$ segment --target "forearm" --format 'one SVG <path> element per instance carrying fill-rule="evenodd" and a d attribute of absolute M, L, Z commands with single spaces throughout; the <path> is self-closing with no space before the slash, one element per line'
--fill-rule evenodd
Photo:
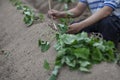
<path fill-rule="evenodd" d="M 102 19 L 110 15 L 112 12 L 113 11 L 112 8 L 111 8 L 107 6 L 105 6 L 105 7 L 95 13 L 89 17 L 85 20 L 80 23 L 81 24 L 83 24 L 83 28 L 86 27 L 90 26 L 91 25 L 96 23 Z"/>
<path fill-rule="evenodd" d="M 84 11 L 86 8 L 86 4 L 82 3 L 79 2 L 77 6 L 74 8 L 67 11 L 63 11 L 60 13 L 62 17 L 72 17 L 72 18 L 80 16 Z"/>

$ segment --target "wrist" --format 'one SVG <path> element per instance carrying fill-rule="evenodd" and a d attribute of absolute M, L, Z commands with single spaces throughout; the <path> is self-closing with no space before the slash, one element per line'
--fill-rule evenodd
<path fill-rule="evenodd" d="M 65 18 L 66 17 L 66 13 L 67 12 L 64 11 L 60 12 L 59 17 L 61 17 Z"/>
<path fill-rule="evenodd" d="M 61 13 L 60 11 L 60 16 L 65 17 L 63 18 L 68 18 L 73 17 L 73 13 L 72 13 L 69 11 L 62 11 Z"/>
<path fill-rule="evenodd" d="M 77 24 L 81 29 L 82 27 L 82 29 L 86 27 L 84 22 L 81 22 Z"/>

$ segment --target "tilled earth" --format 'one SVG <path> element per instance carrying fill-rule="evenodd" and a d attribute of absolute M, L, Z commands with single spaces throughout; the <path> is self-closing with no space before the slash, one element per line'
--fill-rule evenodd
<path fill-rule="evenodd" d="M 54 65 L 55 55 L 56 57 L 56 52 L 54 49 L 55 39 L 51 37 L 53 37 L 55 36 L 54 31 L 47 25 L 51 23 L 50 22 L 49 18 L 45 17 L 45 19 L 46 20 L 42 23 L 37 23 L 33 25 L 30 27 L 26 27 L 26 26 L 23 22 L 23 16 L 21 12 L 16 10 L 16 8 L 8 1 L 10 0 L 0 0 L 0 80 L 47 80 L 49 77 Z M 77 71 L 71 71 L 66 67 L 62 68 L 58 77 L 58 80 L 120 80 L 120 67 L 117 65 L 113 63 L 102 63 L 97 65 L 96 65 L 91 69 L 92 73 L 88 74 Z M 40 12 L 46 13 L 45 14 L 46 17 L 47 9 L 48 11 L 48 6 L 47 2 L 44 1 L 46 0 L 22 0 L 24 3 L 29 4 L 30 4 L 31 8 L 33 6 Z M 51 46 L 50 50 L 44 53 L 41 52 L 38 46 L 38 40 L 41 39 L 49 41 L 51 44 Z M 46 71 L 43 67 L 43 64 L 45 59 L 50 63 L 51 69 L 50 71 Z M 60 6 L 63 4 L 57 4 L 55 1 L 54 3 L 54 7 L 52 8 L 61 10 L 64 9 Z M 82 17 L 82 18 L 86 17 L 86 16 L 91 13 L 85 13 Z"/>

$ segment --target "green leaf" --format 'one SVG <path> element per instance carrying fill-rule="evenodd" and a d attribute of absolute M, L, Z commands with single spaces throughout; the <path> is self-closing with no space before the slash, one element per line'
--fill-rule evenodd
<path fill-rule="evenodd" d="M 56 80 L 56 76 L 55 75 L 51 75 L 49 79 L 50 80 Z"/>
<path fill-rule="evenodd" d="M 67 65 L 71 67 L 75 67 L 76 63 L 76 61 L 74 59 L 73 61 L 74 57 L 72 60 L 70 56 L 67 56 L 65 59 L 67 60 L 65 61 Z"/>
<path fill-rule="evenodd" d="M 97 48 L 93 48 L 91 56 L 93 61 L 96 61 L 94 62 L 98 61 L 102 61 L 103 57 L 101 51 Z"/>
<path fill-rule="evenodd" d="M 61 36 L 60 37 L 65 44 L 72 44 L 74 41 L 75 43 L 76 37 L 75 35 L 68 34 L 70 35 L 66 34 L 64 34 Z"/>
<path fill-rule="evenodd" d="M 58 26 L 57 26 L 61 34 L 67 33 L 65 32 L 68 30 L 68 26 L 62 24 L 58 24 Z"/>
<path fill-rule="evenodd" d="M 115 44 L 111 41 L 106 41 L 108 42 L 104 41 L 104 45 L 106 46 L 105 49 L 106 51 L 110 49 L 115 49 Z"/>
<path fill-rule="evenodd" d="M 39 18 L 41 22 L 42 20 L 42 23 L 45 19 L 43 14 L 41 13 L 39 13 Z"/>
<path fill-rule="evenodd" d="M 62 57 L 57 57 L 55 62 L 55 66 L 62 66 L 63 65 L 62 62 Z"/>
<path fill-rule="evenodd" d="M 103 45 L 103 41 L 99 41 L 101 42 L 96 42 L 92 45 L 103 51 L 105 51 L 105 46 Z"/>
<path fill-rule="evenodd" d="M 62 66 L 55 66 L 53 71 L 52 74 L 56 76 L 57 76 L 58 72 L 61 67 Z"/>
<path fill-rule="evenodd" d="M 91 43 L 92 39 L 90 37 L 88 37 L 88 34 L 84 32 L 81 33 L 81 34 L 78 34 L 76 36 L 77 37 L 77 40 L 79 42 L 79 44 L 89 47 L 87 45 Z M 87 45 L 86 44 L 87 44 Z"/>
<path fill-rule="evenodd" d="M 50 70 L 50 66 L 48 62 L 46 61 L 48 60 L 44 60 L 44 67 L 46 70 Z"/>
<path fill-rule="evenodd" d="M 24 20 L 25 24 L 28 24 L 26 25 L 31 26 L 33 24 L 34 18 L 31 16 L 25 15 Z"/>
<path fill-rule="evenodd" d="M 57 57 L 61 57 L 65 55 L 66 53 L 66 49 L 62 49 L 58 51 L 57 56 Z"/>
<path fill-rule="evenodd" d="M 85 72 L 90 72 L 90 70 L 84 67 L 80 67 L 80 69 L 79 67 L 80 71 Z"/>
<path fill-rule="evenodd" d="M 60 39 L 56 42 L 58 43 L 54 45 L 56 46 L 54 46 L 57 51 L 63 49 L 63 48 L 65 45 L 61 39 Z"/>
<path fill-rule="evenodd" d="M 23 12 L 30 11 L 32 10 L 27 6 L 24 5 L 23 8 Z"/>
<path fill-rule="evenodd" d="M 38 40 L 38 44 L 40 48 L 41 46 L 41 51 L 43 52 L 47 51 L 50 47 L 50 43 L 46 41 Z"/>
<path fill-rule="evenodd" d="M 22 10 L 23 9 L 23 5 L 21 4 L 17 5 L 16 6 L 17 10 Z"/>
<path fill-rule="evenodd" d="M 60 34 L 56 34 L 56 40 L 60 40 Z"/>
<path fill-rule="evenodd" d="M 32 16 L 32 13 L 29 11 L 25 11 L 24 14 L 28 16 Z"/>
<path fill-rule="evenodd" d="M 104 55 L 104 60 L 110 62 L 115 60 L 115 55 L 113 51 L 114 50 L 108 50 L 110 51 L 106 51 L 106 53 Z"/>
<path fill-rule="evenodd" d="M 87 61 L 79 61 L 81 67 L 87 67 L 91 65 L 91 63 Z"/>
<path fill-rule="evenodd" d="M 90 52 L 89 49 L 85 48 L 77 48 L 79 49 L 75 49 L 74 52 L 74 53 L 77 58 L 81 58 L 87 60 L 89 57 Z"/>

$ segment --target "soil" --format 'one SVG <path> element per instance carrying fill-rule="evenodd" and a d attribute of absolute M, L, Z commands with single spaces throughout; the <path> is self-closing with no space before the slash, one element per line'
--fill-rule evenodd
<path fill-rule="evenodd" d="M 45 21 L 41 23 L 37 23 L 33 25 L 30 27 L 26 27 L 26 26 L 23 22 L 23 16 L 21 12 L 17 10 L 16 9 L 9 1 L 10 0 L 0 0 L 0 80 L 48 80 L 48 77 L 49 79 L 51 73 L 54 66 L 55 56 L 56 58 L 56 52 L 54 48 L 55 41 L 54 37 L 55 35 L 54 31 L 47 25 L 51 23 L 50 22 L 49 18 L 46 17 L 46 14 L 45 15 Z M 63 67 L 60 71 L 60 73 L 57 80 L 120 80 L 120 67 L 114 63 L 100 63 L 102 64 L 95 65 L 91 70 L 92 73 L 87 74 L 79 71 L 71 71 L 67 68 L 69 67 Z M 51 47 L 47 52 L 43 53 L 41 52 L 39 47 L 38 46 L 38 40 L 40 39 L 45 40 L 50 42 L 51 43 Z M 45 60 L 47 60 L 50 64 L 51 68 L 52 69 L 48 71 L 43 68 L 44 59 Z M 23 0 L 26 4 L 26 1 L 28 1 L 27 4 L 30 3 L 32 4 L 34 2 L 30 2 L 30 0 Z M 47 12 L 47 10 L 44 10 L 44 13 L 48 13 Z"/>

